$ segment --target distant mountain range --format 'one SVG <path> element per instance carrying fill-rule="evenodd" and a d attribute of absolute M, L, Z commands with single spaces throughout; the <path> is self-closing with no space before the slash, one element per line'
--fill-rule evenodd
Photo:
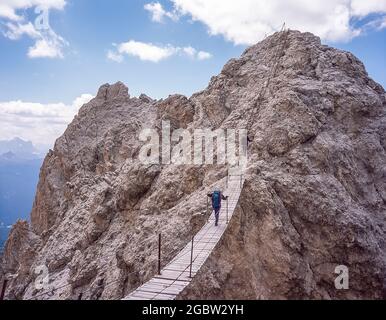
<path fill-rule="evenodd" d="M 15 138 L 11 140 L 0 140 L 0 160 L 27 160 L 42 159 L 44 156 L 46 150 L 42 149 L 43 148 L 38 148 L 31 143 L 33 142 L 27 141 L 19 138 Z"/>
<path fill-rule="evenodd" d="M 10 229 L 10 226 L 15 223 L 18 219 L 23 219 L 28 220 L 34 199 L 40 169 L 44 155 L 44 151 L 39 150 L 29 141 L 25 141 L 19 138 L 15 138 L 7 141 L 0 141 L 0 248 L 2 248 Z"/>

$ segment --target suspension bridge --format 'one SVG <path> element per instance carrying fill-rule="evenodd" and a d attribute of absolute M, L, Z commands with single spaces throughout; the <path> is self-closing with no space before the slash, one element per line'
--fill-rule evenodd
<path fill-rule="evenodd" d="M 220 211 L 219 225 L 216 228 L 215 223 L 214 211 L 213 210 L 207 222 L 185 247 L 156 275 L 151 279 L 126 296 L 123 300 L 174 300 L 189 284 L 208 258 L 222 237 L 232 217 L 238 202 L 244 182 L 244 176 L 240 174 L 238 175 L 229 175 L 227 178 L 227 187 L 223 193 L 229 198 L 223 204 Z"/>

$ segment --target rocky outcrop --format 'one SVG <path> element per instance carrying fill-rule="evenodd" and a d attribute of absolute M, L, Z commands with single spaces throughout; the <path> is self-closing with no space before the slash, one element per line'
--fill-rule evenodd
<path fill-rule="evenodd" d="M 161 102 L 157 105 L 158 111 L 158 117 L 162 120 L 166 121 L 170 121 L 172 127 L 176 129 L 183 128 L 185 129 L 193 120 L 194 114 L 194 106 L 185 96 L 179 95 L 172 95 L 165 100 Z"/>
<path fill-rule="evenodd" d="M 17 275 L 18 279 L 17 283 L 8 290 L 8 298 L 17 298 L 21 294 L 19 293 L 24 291 L 29 281 L 30 268 L 36 256 L 40 243 L 40 238 L 31 231 L 27 222 L 23 221 L 18 221 L 13 227 L 11 234 L 10 234 L 5 247 L 3 259 L 6 261 L 6 265 L 2 267 L 3 273 Z"/>
<path fill-rule="evenodd" d="M 382 87 L 369 78 L 362 63 L 351 54 L 322 45 L 319 39 L 311 34 L 292 31 L 287 34 L 279 33 L 246 50 L 240 58 L 229 61 L 218 76 L 211 78 L 208 88 L 188 98 L 176 94 L 158 102 L 142 94 L 140 98 L 130 97 L 123 83 L 102 86 L 96 97 L 83 107 L 44 161 L 30 225 L 18 223 L 11 232 L 3 262 L 3 270 L 11 280 L 6 297 L 16 299 L 78 299 L 119 299 L 156 273 L 157 237 L 160 231 L 163 235 L 163 258 L 165 263 L 187 243 L 192 234 L 205 222 L 206 194 L 215 185 L 224 185 L 227 169 L 224 165 L 191 165 L 143 164 L 137 159 L 142 145 L 138 135 L 144 127 L 160 129 L 163 121 L 170 121 L 171 128 L 247 128 L 251 139 L 245 184 L 237 210 L 223 238 L 202 269 L 180 298 L 199 299 L 213 298 L 252 299 L 320 299 L 359 298 L 382 299 L 385 293 L 386 259 L 385 251 L 386 183 L 386 94 Z M 337 290 L 334 285 L 335 267 L 344 264 L 349 270 L 350 286 L 348 290 Z M 49 285 L 57 290 L 36 289 L 36 268 L 43 265 L 49 269 Z"/>
<path fill-rule="evenodd" d="M 246 183 L 242 192 L 237 214 L 222 243 L 213 254 L 198 277 L 194 279 L 190 287 L 182 294 L 181 298 L 239 299 L 299 299 L 310 298 L 319 299 L 354 298 L 381 299 L 385 297 L 385 220 L 386 216 L 385 179 L 386 151 L 383 138 L 386 130 L 385 104 L 385 92 L 380 86 L 369 79 L 363 65 L 350 53 L 338 51 L 321 45 L 318 39 L 309 34 L 290 32 L 288 46 L 280 63 L 281 71 L 272 81 L 272 88 L 261 101 L 252 132 L 254 136 Z M 261 69 L 270 62 L 263 58 L 274 39 L 270 39 L 248 50 L 241 59 L 233 62 L 225 69 L 231 69 L 236 83 L 240 76 L 253 74 L 255 54 Z M 334 272 L 338 265 L 347 265 L 349 272 L 349 290 L 337 290 L 333 282 L 337 276 Z M 217 83 L 217 78 L 211 83 Z"/>

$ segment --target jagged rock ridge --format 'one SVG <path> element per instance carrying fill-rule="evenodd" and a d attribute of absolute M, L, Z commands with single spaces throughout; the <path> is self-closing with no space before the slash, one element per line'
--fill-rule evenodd
<path fill-rule="evenodd" d="M 245 184 L 237 211 L 224 237 L 200 272 L 179 298 L 243 298 L 250 299 L 327 298 L 383 298 L 385 293 L 386 142 L 386 94 L 382 87 L 369 78 L 363 64 L 352 54 L 321 45 L 320 39 L 311 34 L 290 31 L 275 74 L 258 102 L 249 134 L 252 138 Z M 7 242 L 3 263 L 4 274 L 13 279 L 6 294 L 8 298 L 75 299 L 81 294 L 83 299 L 113 299 L 121 298 L 155 273 L 157 264 L 156 235 L 162 230 L 165 262 L 186 244 L 197 227 L 197 214 L 206 210 L 205 193 L 216 184 L 224 184 L 227 166 L 203 166 L 143 165 L 137 160 L 141 144 L 137 136 L 142 128 L 160 128 L 161 120 L 170 120 L 172 128 L 246 128 L 252 109 L 274 66 L 274 57 L 281 45 L 282 33 L 277 33 L 245 51 L 241 58 L 229 61 L 218 76 L 212 78 L 207 89 L 188 98 L 178 95 L 157 102 L 144 95 L 139 98 L 130 98 L 127 88 L 121 83 L 101 86 L 96 98 L 84 106 L 44 161 L 30 225 L 22 222 L 15 225 Z M 36 290 L 34 269 L 41 265 L 47 265 L 50 277 L 50 286 L 63 289 L 52 291 Z M 334 285 L 336 265 L 346 265 L 350 271 L 350 290 L 336 290 Z"/>

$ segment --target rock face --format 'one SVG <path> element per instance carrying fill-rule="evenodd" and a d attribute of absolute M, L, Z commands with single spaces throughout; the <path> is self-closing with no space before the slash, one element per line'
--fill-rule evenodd
<path fill-rule="evenodd" d="M 163 258 L 166 263 L 187 243 L 204 219 L 197 219 L 197 214 L 206 211 L 206 193 L 215 185 L 223 185 L 228 169 L 223 165 L 181 165 L 143 164 L 137 159 L 142 145 L 138 133 L 145 128 L 160 128 L 162 120 L 169 120 L 172 128 L 247 128 L 251 139 L 246 179 L 237 210 L 223 238 L 201 270 L 180 298 L 199 299 L 337 299 L 359 298 L 382 299 L 386 294 L 386 94 L 382 87 L 369 78 L 362 63 L 351 54 L 322 45 L 319 39 L 311 34 L 292 31 L 276 34 L 245 51 L 241 58 L 229 61 L 218 76 L 212 78 L 207 89 L 188 98 L 176 95 L 162 101 L 155 101 L 145 95 L 132 99 L 123 83 L 102 86 L 94 99 L 84 106 L 44 161 L 34 207 L 31 216 L 31 227 L 23 221 L 15 225 L 7 242 L 2 266 L 4 274 L 11 279 L 7 292 L 8 299 L 78 299 L 119 299 L 156 273 L 158 232 L 163 234 Z M 341 264 L 349 269 L 349 290 L 337 290 L 334 284 L 335 268 Z M 49 274 L 48 289 L 37 289 L 35 283 L 39 275 L 35 272 L 39 266 L 46 266 Z"/>

